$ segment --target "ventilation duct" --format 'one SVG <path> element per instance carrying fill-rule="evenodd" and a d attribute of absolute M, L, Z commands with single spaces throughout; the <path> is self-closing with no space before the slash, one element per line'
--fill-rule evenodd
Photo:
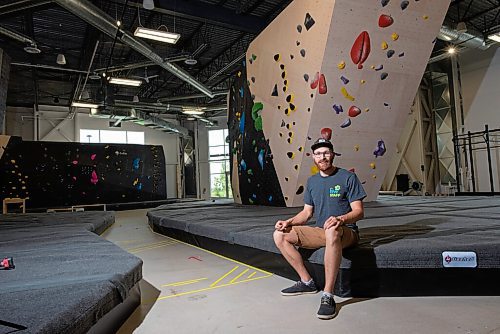
<path fill-rule="evenodd" d="M 37 47 L 37 43 L 32 39 L 28 37 L 13 31 L 7 29 L 0 26 L 0 33 L 26 44 L 29 44 L 29 46 L 26 46 L 25 50 L 28 52 L 33 53 L 39 53 L 40 51 Z M 26 48 L 29 48 L 27 51 Z M 29 51 L 28 50 L 32 50 L 31 52 Z"/>
<path fill-rule="evenodd" d="M 485 50 L 489 48 L 489 45 L 487 45 L 483 37 L 476 36 L 468 32 L 461 33 L 454 29 L 448 28 L 450 27 L 442 26 L 439 33 L 437 37 L 441 40 L 469 48 L 474 49 L 479 48 L 477 49 Z"/>
<path fill-rule="evenodd" d="M 124 43 L 147 58 L 176 76 L 185 81 L 212 99 L 213 95 L 209 88 L 198 81 L 185 71 L 179 67 L 169 62 L 166 62 L 145 43 L 135 38 L 127 32 L 118 28 L 112 17 L 102 11 L 91 3 L 85 0 L 55 0 L 59 5 L 103 32 L 114 39 L 116 36 Z"/>
<path fill-rule="evenodd" d="M 108 109 L 100 109 L 95 113 L 91 114 L 92 117 L 114 119 L 122 121 L 131 121 L 137 124 L 165 132 L 171 132 L 176 133 L 183 137 L 189 137 L 188 130 L 181 126 L 174 124 L 159 117 L 151 115 L 143 111 L 129 108 L 124 108 L 114 107 L 112 112 Z"/>

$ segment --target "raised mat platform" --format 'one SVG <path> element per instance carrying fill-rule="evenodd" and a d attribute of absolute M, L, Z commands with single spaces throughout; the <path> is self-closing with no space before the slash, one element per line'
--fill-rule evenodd
<path fill-rule="evenodd" d="M 10 257 L 14 258 L 15 270 L 0 270 L 0 333 L 88 333 L 116 332 L 116 318 L 127 317 L 140 302 L 140 291 L 137 284 L 142 277 L 142 260 L 97 235 L 114 223 L 114 212 L 65 212 L 60 213 L 0 215 L 0 258 Z"/>
<path fill-rule="evenodd" d="M 378 201 L 365 204 L 365 219 L 359 222 L 361 240 L 358 246 L 344 251 L 336 292 L 340 296 L 454 295 L 500 295 L 500 288 L 497 283 L 500 278 L 500 199 L 496 197 L 409 197 L 379 196 Z M 292 216 L 302 208 L 283 208 L 260 206 L 244 206 L 226 202 L 209 202 L 164 205 L 148 212 L 149 224 L 156 231 L 180 239 L 293 279 L 297 277 L 280 255 L 272 239 L 275 221 Z M 442 252 L 475 252 L 477 265 L 473 268 L 449 267 Z M 323 281 L 323 261 L 324 249 L 314 251 L 301 250 L 312 273 L 320 285 Z"/>

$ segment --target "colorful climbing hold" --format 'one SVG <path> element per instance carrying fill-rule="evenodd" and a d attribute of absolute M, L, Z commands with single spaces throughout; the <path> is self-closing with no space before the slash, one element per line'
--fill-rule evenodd
<path fill-rule="evenodd" d="M 386 152 L 386 148 L 385 144 L 383 140 L 379 140 L 376 148 L 373 152 L 376 158 L 377 157 L 383 156 Z"/>
<path fill-rule="evenodd" d="M 335 109 L 336 114 L 338 114 L 342 112 L 343 112 L 343 108 L 342 105 L 340 105 L 334 104 L 333 107 L 334 111 Z"/>
<path fill-rule="evenodd" d="M 356 99 L 348 93 L 345 87 L 342 87 L 341 90 L 342 95 L 346 98 L 351 101 L 353 101 Z"/>
<path fill-rule="evenodd" d="M 349 118 L 345 120 L 340 126 L 341 128 L 345 128 L 350 126 L 351 125 L 351 121 Z"/>
<path fill-rule="evenodd" d="M 387 42 L 383 41 L 381 44 L 381 48 L 382 50 L 386 50 L 388 47 L 388 46 Z"/>
<path fill-rule="evenodd" d="M 349 79 L 345 78 L 347 77 L 341 76 L 340 78 L 342 82 L 346 85 L 349 83 Z"/>
<path fill-rule="evenodd" d="M 381 15 L 380 16 L 378 22 L 379 27 L 383 28 L 391 26 L 394 22 L 393 18 L 389 15 L 383 14 Z"/>
<path fill-rule="evenodd" d="M 344 61 L 342 61 L 337 64 L 338 69 L 342 69 L 341 70 L 345 68 L 346 65 Z"/>
<path fill-rule="evenodd" d="M 391 34 L 391 37 L 393 41 L 395 41 L 399 39 L 399 35 L 398 34 L 394 32 L 394 33 Z"/>
<path fill-rule="evenodd" d="M 351 106 L 349 109 L 348 113 L 349 117 L 357 117 L 361 112 L 361 110 L 356 106 Z"/>
<path fill-rule="evenodd" d="M 369 35 L 367 31 L 362 31 L 358 36 L 355 41 L 351 49 L 350 56 L 353 63 L 357 65 L 358 69 L 362 69 L 364 63 L 368 56 L 370 52 L 370 39 Z"/>

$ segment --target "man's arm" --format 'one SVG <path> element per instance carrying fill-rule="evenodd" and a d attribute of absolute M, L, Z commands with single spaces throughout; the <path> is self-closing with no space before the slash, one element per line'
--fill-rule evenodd
<path fill-rule="evenodd" d="M 348 213 L 338 217 L 338 218 L 342 223 L 343 224 L 353 224 L 360 220 L 364 218 L 364 210 L 363 203 L 361 200 L 357 200 L 350 203 L 350 204 L 352 211 Z"/>
<path fill-rule="evenodd" d="M 305 203 L 303 210 L 293 217 L 286 220 L 280 220 L 276 223 L 275 228 L 276 230 L 283 231 L 287 228 L 296 225 L 302 225 L 306 224 L 308 220 L 312 217 L 314 209 L 314 207 L 310 205 L 306 204 Z"/>
<path fill-rule="evenodd" d="M 363 203 L 361 200 L 357 200 L 350 203 L 351 209 L 352 211 L 346 214 L 337 217 L 331 216 L 326 220 L 323 227 L 325 230 L 331 228 L 336 228 L 342 225 L 348 224 L 352 224 L 356 222 L 364 217 L 364 212 Z"/>

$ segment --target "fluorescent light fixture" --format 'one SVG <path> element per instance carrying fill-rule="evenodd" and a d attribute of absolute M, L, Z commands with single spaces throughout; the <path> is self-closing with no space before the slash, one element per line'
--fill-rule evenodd
<path fill-rule="evenodd" d="M 172 44 L 175 44 L 179 39 L 181 34 L 165 31 L 152 29 L 141 27 L 137 27 L 135 31 L 134 32 L 134 36 L 155 40 Z"/>
<path fill-rule="evenodd" d="M 488 38 L 496 42 L 500 43 L 500 33 L 496 33 L 498 34 L 492 34 L 488 36 Z"/>
<path fill-rule="evenodd" d="M 203 108 L 189 107 L 183 107 L 182 109 L 182 113 L 189 115 L 203 115 L 204 113 Z"/>
<path fill-rule="evenodd" d="M 78 102 L 72 102 L 71 106 L 74 107 L 89 108 L 93 109 L 97 109 L 99 106 L 99 105 L 94 103 Z"/>
<path fill-rule="evenodd" d="M 130 86 L 134 86 L 136 87 L 141 85 L 142 84 L 142 80 L 138 80 L 122 78 L 111 77 L 109 81 L 110 84 L 123 85 Z"/>

